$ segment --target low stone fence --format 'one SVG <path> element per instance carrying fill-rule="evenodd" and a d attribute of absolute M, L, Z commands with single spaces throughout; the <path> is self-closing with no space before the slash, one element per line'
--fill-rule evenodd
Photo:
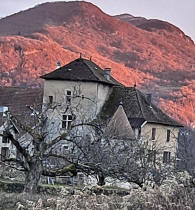
<path fill-rule="evenodd" d="M 24 184 L 20 183 L 14 183 L 7 181 L 1 181 L 0 179 L 0 192 L 13 193 L 19 193 L 23 192 L 24 188 Z"/>
<path fill-rule="evenodd" d="M 87 189 L 92 192 L 90 193 L 96 193 L 94 194 L 99 195 L 103 194 L 108 196 L 111 195 L 125 196 L 129 194 L 129 192 L 128 190 L 116 189 L 108 189 L 100 187 L 90 187 L 90 188 L 85 186 L 85 187 L 76 188 L 68 186 L 46 186 L 42 185 L 44 186 L 39 186 L 39 193 L 47 195 L 57 195 L 62 192 L 61 191 L 63 187 L 67 190 L 66 191 L 73 195 L 75 190 L 80 190 L 82 191 Z M 22 193 L 24 189 L 24 184 L 22 183 L 16 182 L 12 182 L 8 180 L 0 180 L 0 192 L 13 193 Z"/>

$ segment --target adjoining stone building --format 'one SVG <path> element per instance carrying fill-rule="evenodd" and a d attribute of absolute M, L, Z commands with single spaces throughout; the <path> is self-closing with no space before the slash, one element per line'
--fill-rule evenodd
<path fill-rule="evenodd" d="M 100 115 L 101 119 L 109 119 L 116 111 L 122 100 L 122 105 L 131 126 L 134 131 L 135 137 L 139 140 L 147 141 L 151 149 L 157 150 L 161 150 L 160 153 L 162 153 L 162 162 L 167 163 L 175 157 L 177 149 L 177 143 L 179 135 L 179 131 L 182 125 L 172 119 L 167 115 L 160 109 L 152 103 L 151 99 L 151 95 L 145 95 L 135 87 L 129 87 L 120 86 L 116 87 L 113 87 L 112 92 L 106 102 L 102 108 Z"/>

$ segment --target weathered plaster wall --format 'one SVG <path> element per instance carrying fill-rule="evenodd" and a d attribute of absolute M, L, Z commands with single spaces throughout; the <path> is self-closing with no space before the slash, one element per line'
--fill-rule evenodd
<path fill-rule="evenodd" d="M 94 118 L 96 115 L 101 109 L 108 95 L 110 90 L 110 86 L 93 82 L 64 81 L 54 80 L 46 80 L 44 84 L 44 93 L 43 102 L 48 104 L 49 100 L 49 96 L 53 96 L 54 102 L 55 103 L 56 102 L 62 104 L 66 104 L 66 91 L 69 90 L 72 92 L 71 107 L 73 111 L 82 117 L 86 119 Z"/>
<path fill-rule="evenodd" d="M 171 157 L 174 157 L 177 149 L 178 140 L 179 128 L 177 127 L 170 126 L 157 124 L 153 123 L 146 123 L 142 129 L 142 135 L 141 133 L 142 139 L 143 139 L 149 142 L 149 145 L 156 147 L 156 149 L 163 153 L 164 151 L 168 151 L 171 152 Z M 152 140 L 152 128 L 156 128 L 156 133 L 155 140 Z M 169 142 L 167 142 L 167 130 L 170 130 L 170 138 Z"/>

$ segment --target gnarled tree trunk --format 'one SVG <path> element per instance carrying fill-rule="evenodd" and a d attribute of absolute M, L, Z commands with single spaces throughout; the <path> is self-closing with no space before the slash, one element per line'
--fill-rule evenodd
<path fill-rule="evenodd" d="M 29 169 L 26 173 L 25 182 L 25 186 L 24 191 L 29 193 L 34 194 L 38 192 L 38 187 L 40 183 L 41 179 L 42 172 L 43 170 L 42 161 L 38 158 L 34 158 L 29 164 Z"/>
<path fill-rule="evenodd" d="M 106 185 L 105 184 L 105 178 L 102 172 L 99 172 L 98 175 L 98 183 L 96 183 L 100 186 Z"/>

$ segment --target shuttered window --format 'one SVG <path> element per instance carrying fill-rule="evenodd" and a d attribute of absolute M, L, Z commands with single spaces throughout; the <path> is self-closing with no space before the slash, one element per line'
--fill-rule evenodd
<path fill-rule="evenodd" d="M 163 163 L 170 163 L 171 159 L 171 152 L 165 151 L 164 150 L 163 157 Z"/>
<path fill-rule="evenodd" d="M 167 130 L 167 137 L 166 141 L 169 142 L 170 140 L 170 130 Z"/>

